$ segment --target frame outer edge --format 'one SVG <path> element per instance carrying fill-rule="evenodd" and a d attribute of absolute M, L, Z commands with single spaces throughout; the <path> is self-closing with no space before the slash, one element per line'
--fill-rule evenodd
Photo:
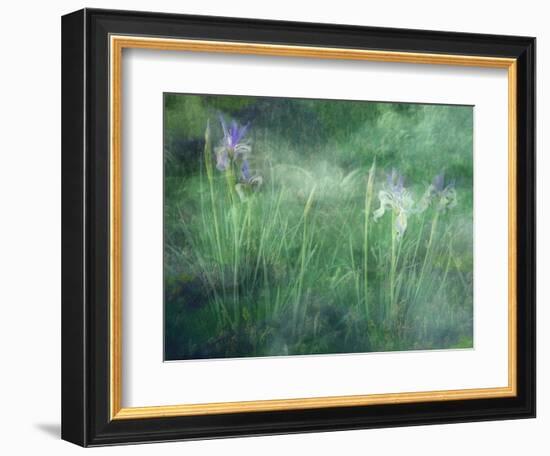
<path fill-rule="evenodd" d="M 61 429 L 61 438 L 72 443 L 82 446 L 87 446 L 87 363 L 85 338 L 87 325 L 86 312 L 85 226 L 86 194 L 85 165 L 86 133 L 86 50 L 85 27 L 86 13 L 84 9 L 62 17 L 62 165 L 62 354 L 61 376 L 62 380 Z"/>
<path fill-rule="evenodd" d="M 536 241 L 537 225 L 536 214 L 537 208 L 536 163 L 537 159 L 536 148 L 536 49 L 537 45 L 536 38 L 532 38 L 520 59 L 525 68 L 524 79 L 518 81 L 519 89 L 525 91 L 522 105 L 526 111 L 520 120 L 525 124 L 517 123 L 524 134 L 518 138 L 518 150 L 525 152 L 525 168 L 520 170 L 525 181 L 518 185 L 518 194 L 525 192 L 522 217 L 524 215 L 526 222 L 524 226 L 526 232 L 523 240 L 527 248 L 523 248 L 525 256 L 524 285 L 523 290 L 519 290 L 525 303 L 526 321 L 523 326 L 525 333 L 525 350 L 527 354 L 522 373 L 525 377 L 526 417 L 536 418 L 537 375 L 536 332 L 536 285 L 537 279 L 536 268 Z"/>
<path fill-rule="evenodd" d="M 530 324 L 532 328 L 531 341 L 532 366 L 531 366 L 533 378 L 532 381 L 532 417 L 536 419 L 537 413 L 537 404 L 536 400 L 537 396 L 537 338 L 536 312 L 537 292 L 537 221 L 536 217 L 537 205 L 537 175 L 536 171 L 537 159 L 537 142 L 536 138 L 537 126 L 537 102 L 536 98 L 537 76 L 536 64 L 537 60 L 537 42 L 536 38 L 532 38 L 530 49 L 531 89 L 530 96 L 532 100 L 532 105 L 531 112 L 532 118 L 531 122 L 532 160 L 532 174 L 533 188 L 532 203 L 534 208 L 532 234 L 532 270 L 531 274 L 532 280 L 532 312 Z"/>
<path fill-rule="evenodd" d="M 522 317 L 518 323 L 518 334 L 523 346 L 518 359 L 520 395 L 516 398 L 482 401 L 478 408 L 472 408 L 467 401 L 420 404 L 420 410 L 411 415 L 411 406 L 399 404 L 385 417 L 385 408 L 374 417 L 360 414 L 360 407 L 279 412 L 163 418 L 136 420 L 112 420 L 109 416 L 109 379 L 104 370 L 110 358 L 104 350 L 105 341 L 97 337 L 105 328 L 102 302 L 95 302 L 92 289 L 86 290 L 86 283 L 93 284 L 93 271 L 83 269 L 87 253 L 94 254 L 94 239 L 91 232 L 86 243 L 84 231 L 95 228 L 85 217 L 85 209 L 93 216 L 92 208 L 86 209 L 86 202 L 100 190 L 94 188 L 92 168 L 86 172 L 85 161 L 92 165 L 97 149 L 94 135 L 99 132 L 99 143 L 103 141 L 103 133 L 91 116 L 87 127 L 85 111 L 102 113 L 105 108 L 103 71 L 106 58 L 102 40 L 110 34 L 141 32 L 152 35 L 165 33 L 158 27 L 181 20 L 181 26 L 175 27 L 175 35 L 191 39 L 205 36 L 196 28 L 204 26 L 206 35 L 224 40 L 225 35 L 243 36 L 243 26 L 251 24 L 251 35 L 258 34 L 253 27 L 263 23 L 269 29 L 259 42 L 269 42 L 275 29 L 284 36 L 287 23 L 279 21 L 242 20 L 230 27 L 237 18 L 226 18 L 222 21 L 231 30 L 218 32 L 213 26 L 221 18 L 124 11 L 86 9 L 63 17 L 63 259 L 63 438 L 83 446 L 96 446 L 130 443 L 327 431 L 522 418 L 534 416 L 535 353 L 534 348 L 535 259 L 534 194 L 534 135 L 534 39 L 529 38 L 436 32 L 439 44 L 426 44 L 430 31 L 412 30 L 408 39 L 404 29 L 338 26 L 344 37 L 335 41 L 342 43 L 348 33 L 382 33 L 380 49 L 396 50 L 389 32 L 398 32 L 397 45 L 407 39 L 406 48 L 428 51 L 448 47 L 451 54 L 492 55 L 519 59 L 518 89 L 523 104 L 518 104 L 518 148 L 527 157 L 518 164 L 526 176 L 517 184 L 523 197 L 519 212 L 527 217 L 518 239 L 527 251 L 522 257 L 526 270 L 517 272 L 519 284 L 531 286 L 523 295 Z M 315 24 L 293 23 L 294 33 L 305 33 L 305 43 L 325 45 L 324 37 L 331 32 L 331 24 L 322 24 L 321 39 L 314 35 Z M 78 274 L 80 278 L 73 284 L 65 284 Z M 458 47 L 450 44 L 454 38 L 460 38 Z M 90 298 L 95 307 L 86 306 Z M 87 160 L 86 150 L 93 147 Z M 85 173 L 91 178 L 87 185 Z M 79 153 L 71 155 L 76 147 Z M 76 378 L 80 383 L 70 383 Z"/>

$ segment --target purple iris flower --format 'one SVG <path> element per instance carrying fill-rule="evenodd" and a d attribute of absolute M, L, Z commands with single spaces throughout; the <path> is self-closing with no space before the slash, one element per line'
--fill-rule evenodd
<path fill-rule="evenodd" d="M 442 171 L 441 173 L 435 176 L 432 182 L 432 184 L 434 188 L 437 192 L 441 192 L 443 190 L 444 186 L 444 174 Z"/>
<path fill-rule="evenodd" d="M 404 176 L 398 173 L 395 168 L 392 168 L 391 174 L 387 174 L 387 183 L 388 187 L 393 193 L 398 194 L 404 191 Z"/>
<path fill-rule="evenodd" d="M 224 136 L 223 143 L 230 153 L 235 152 L 239 152 L 239 147 L 243 141 L 249 127 L 249 123 L 245 125 L 241 126 L 234 120 L 231 121 L 230 125 L 228 125 L 222 115 L 219 116 Z"/>
<path fill-rule="evenodd" d="M 219 117 L 223 132 L 223 138 L 220 145 L 215 149 L 216 159 L 216 166 L 218 170 L 223 171 L 227 170 L 230 165 L 238 159 L 243 161 L 247 159 L 251 151 L 251 148 L 249 142 L 245 137 L 249 126 L 249 124 L 241 126 L 234 120 L 233 120 L 228 124 L 220 113 Z"/>
<path fill-rule="evenodd" d="M 248 182 L 251 178 L 250 168 L 248 160 L 244 159 L 242 163 L 241 170 L 241 177 L 243 181 Z"/>
<path fill-rule="evenodd" d="M 380 207 L 372 213 L 375 221 L 384 215 L 388 209 L 395 215 L 393 225 L 398 241 L 400 240 L 407 228 L 408 218 L 412 211 L 414 202 L 410 193 L 404 186 L 404 177 L 394 169 L 387 176 L 386 188 L 379 191 L 379 195 Z"/>
<path fill-rule="evenodd" d="M 433 189 L 438 193 L 441 193 L 446 190 L 454 187 L 454 181 L 447 182 L 447 184 L 445 184 L 445 174 L 442 170 L 442 172 L 435 176 L 432 182 Z"/>
<path fill-rule="evenodd" d="M 445 182 L 445 175 L 443 171 L 434 177 L 431 185 L 427 190 L 421 202 L 420 207 L 421 211 L 425 209 L 434 201 L 438 210 L 443 211 L 454 207 L 457 203 L 457 199 L 454 181 Z"/>

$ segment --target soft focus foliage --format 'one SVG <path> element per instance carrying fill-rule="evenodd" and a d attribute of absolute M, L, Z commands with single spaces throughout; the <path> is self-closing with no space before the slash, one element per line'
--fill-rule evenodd
<path fill-rule="evenodd" d="M 256 356 L 471 347 L 473 334 L 472 183 L 472 107 L 227 96 L 203 96 L 170 94 L 165 96 L 165 339 L 166 359 Z"/>

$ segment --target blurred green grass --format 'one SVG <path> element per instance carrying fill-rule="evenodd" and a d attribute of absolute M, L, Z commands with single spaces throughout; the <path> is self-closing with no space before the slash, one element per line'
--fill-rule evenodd
<path fill-rule="evenodd" d="M 472 170 L 473 112 L 472 107 L 251 97 L 165 94 L 165 359 L 180 359 L 472 347 L 473 332 Z M 220 112 L 243 123 L 250 122 L 249 136 L 252 142 L 252 167 L 264 178 L 264 186 L 245 203 L 229 200 L 226 178 L 214 168 L 210 180 L 205 172 L 205 126 L 210 121 L 213 146 L 224 136 L 217 119 Z M 396 244 L 392 250 L 392 217 L 385 217 L 374 223 L 370 212 L 379 206 L 378 193 L 392 168 L 398 169 L 415 200 L 419 200 L 434 177 L 442 171 L 455 182 L 458 206 L 440 215 L 430 247 L 430 228 L 438 212 L 434 209 L 411 216 L 397 256 Z M 374 185 L 369 197 L 366 180 L 372 168 Z M 371 207 L 366 211 L 366 197 Z"/>

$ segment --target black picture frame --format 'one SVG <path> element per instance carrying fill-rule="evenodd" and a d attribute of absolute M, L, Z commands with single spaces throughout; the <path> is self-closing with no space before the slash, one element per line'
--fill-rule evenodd
<path fill-rule="evenodd" d="M 212 17 L 90 9 L 84 9 L 62 17 L 62 438 L 82 446 L 94 446 L 131 443 L 402 426 L 535 417 L 535 70 L 535 38 L 489 35 Z M 293 410 L 118 420 L 110 420 L 109 278 L 109 37 L 113 34 L 246 42 L 459 55 L 517 58 L 517 395 L 513 397 L 459 400 Z"/>

